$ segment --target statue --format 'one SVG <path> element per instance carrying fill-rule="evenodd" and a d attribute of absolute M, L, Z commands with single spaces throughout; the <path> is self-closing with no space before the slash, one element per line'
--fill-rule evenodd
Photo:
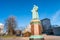
<path fill-rule="evenodd" d="M 42 33 L 43 32 L 41 23 L 39 19 L 38 10 L 38 6 L 34 5 L 33 9 L 32 10 L 32 21 L 30 22 L 31 28 L 31 36 L 28 38 L 31 40 L 44 40 L 44 36 L 43 38 Z"/>
<path fill-rule="evenodd" d="M 39 19 L 38 12 L 38 6 L 34 5 L 33 9 L 31 10 L 32 12 L 32 19 Z"/>

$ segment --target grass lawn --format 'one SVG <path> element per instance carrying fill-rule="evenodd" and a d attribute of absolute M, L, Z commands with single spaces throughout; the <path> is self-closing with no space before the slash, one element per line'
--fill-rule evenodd
<path fill-rule="evenodd" d="M 14 36 L 16 35 L 9 36 L 11 35 L 7 35 L 3 36 L 0 36 L 0 38 L 10 38 L 21 37 L 19 36 Z"/>

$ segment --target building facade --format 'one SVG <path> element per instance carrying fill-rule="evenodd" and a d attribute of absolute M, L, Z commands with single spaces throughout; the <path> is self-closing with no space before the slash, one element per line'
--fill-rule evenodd
<path fill-rule="evenodd" d="M 50 19 L 46 18 L 44 19 L 42 19 L 41 22 L 43 30 L 43 33 L 49 34 L 49 33 L 51 30 L 51 24 Z"/>
<path fill-rule="evenodd" d="M 54 36 L 55 35 L 60 36 L 60 26 L 56 25 L 53 25 L 52 28 Z"/>
<path fill-rule="evenodd" d="M 0 34 L 3 34 L 4 26 L 4 24 L 0 23 Z"/>

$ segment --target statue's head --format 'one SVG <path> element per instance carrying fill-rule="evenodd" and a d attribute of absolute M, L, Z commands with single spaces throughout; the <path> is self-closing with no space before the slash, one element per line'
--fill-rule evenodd
<path fill-rule="evenodd" d="M 38 10 L 38 6 L 34 5 L 33 10 L 37 11 Z"/>
<path fill-rule="evenodd" d="M 38 6 L 34 5 L 33 10 L 32 8 L 31 12 L 37 12 L 38 10 Z"/>

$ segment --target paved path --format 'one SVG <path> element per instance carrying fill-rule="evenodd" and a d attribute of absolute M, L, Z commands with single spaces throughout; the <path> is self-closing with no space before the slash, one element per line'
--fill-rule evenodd
<path fill-rule="evenodd" d="M 47 35 L 43 35 L 45 40 L 60 40 L 60 36 L 53 36 Z M 15 38 L 9 38 L 5 39 L 7 38 L 4 39 L 0 38 L 0 40 L 29 40 L 29 37 L 17 37 Z"/>
<path fill-rule="evenodd" d="M 43 35 L 45 40 L 60 40 L 60 36 L 56 36 L 48 35 Z"/>

